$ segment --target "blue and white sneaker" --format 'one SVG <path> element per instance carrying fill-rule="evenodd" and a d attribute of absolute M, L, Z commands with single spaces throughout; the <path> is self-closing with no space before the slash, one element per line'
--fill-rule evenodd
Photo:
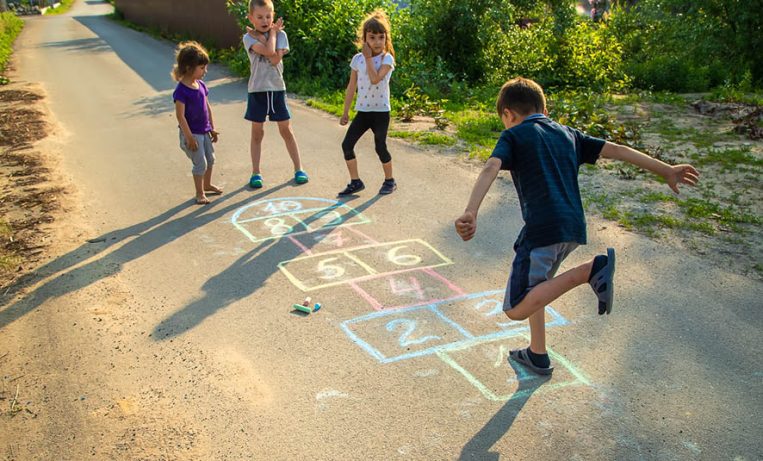
<path fill-rule="evenodd" d="M 295 172 L 294 180 L 295 179 L 296 184 L 304 184 L 308 182 L 309 180 L 308 176 L 306 172 L 301 170 L 299 170 Z"/>
<path fill-rule="evenodd" d="M 263 180 L 262 175 L 258 174 L 253 174 L 250 179 L 249 182 L 250 187 L 255 188 L 253 189 L 258 189 L 263 187 Z"/>

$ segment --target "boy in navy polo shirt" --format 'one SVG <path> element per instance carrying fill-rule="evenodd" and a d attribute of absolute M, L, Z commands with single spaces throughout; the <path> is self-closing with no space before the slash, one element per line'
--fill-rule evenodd
<path fill-rule="evenodd" d="M 613 249 L 555 277 L 561 263 L 578 245 L 586 244 L 586 225 L 577 179 L 579 167 L 584 163 L 594 164 L 600 156 L 626 161 L 663 177 L 674 192 L 679 193 L 678 184 L 695 185 L 699 178 L 698 170 L 686 164 L 672 166 L 633 149 L 589 136 L 575 129 L 556 123 L 548 118 L 543 90 L 536 82 L 519 77 L 508 81 L 500 90 L 496 106 L 505 128 L 474 186 L 465 212 L 455 222 L 456 231 L 465 242 L 472 239 L 476 232 L 477 216 L 480 205 L 500 170 L 510 170 L 520 203 L 524 225 L 514 245 L 515 255 L 504 302 L 504 312 L 512 320 L 529 319 L 531 338 L 529 348 L 510 351 L 510 357 L 538 374 L 549 375 L 554 371 L 546 352 L 544 307 L 575 287 L 589 282 L 598 299 L 598 314 L 611 313 L 613 301 L 613 278 L 615 270 L 615 253 Z"/>

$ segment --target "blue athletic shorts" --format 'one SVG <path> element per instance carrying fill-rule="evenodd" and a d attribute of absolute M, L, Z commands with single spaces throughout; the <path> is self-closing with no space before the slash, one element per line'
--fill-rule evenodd
<path fill-rule="evenodd" d="M 565 242 L 537 248 L 530 249 L 525 245 L 521 244 L 515 249 L 516 253 L 505 295 L 503 311 L 509 310 L 521 302 L 530 290 L 537 285 L 554 277 L 562 262 L 579 244 L 575 242 Z"/>
<path fill-rule="evenodd" d="M 247 109 L 244 118 L 249 121 L 261 123 L 265 122 L 266 118 L 274 122 L 289 120 L 291 117 L 287 104 L 285 91 L 267 91 L 263 92 L 258 92 L 248 93 Z"/>

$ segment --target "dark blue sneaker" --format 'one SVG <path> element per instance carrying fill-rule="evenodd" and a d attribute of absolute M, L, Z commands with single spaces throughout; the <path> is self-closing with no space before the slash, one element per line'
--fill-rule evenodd
<path fill-rule="evenodd" d="M 607 248 L 606 264 L 591 276 L 589 283 L 598 298 L 598 311 L 599 315 L 611 313 L 613 304 L 614 287 L 615 259 L 615 250 L 612 248 Z"/>
<path fill-rule="evenodd" d="M 338 196 L 345 196 L 354 194 L 361 191 L 365 189 L 364 183 L 359 179 L 353 180 L 347 185 L 345 189 L 338 193 Z"/>
<path fill-rule="evenodd" d="M 394 179 L 388 179 L 383 182 L 382 186 L 379 191 L 379 194 L 384 195 L 390 194 L 395 191 L 397 187 L 396 183 Z"/>

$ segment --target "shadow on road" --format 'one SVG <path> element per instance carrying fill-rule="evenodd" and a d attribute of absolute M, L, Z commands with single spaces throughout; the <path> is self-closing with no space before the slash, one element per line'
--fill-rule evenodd
<path fill-rule="evenodd" d="M 505 404 L 463 448 L 458 459 L 462 461 L 471 460 L 485 461 L 490 460 L 498 460 L 501 454 L 489 451 L 491 447 L 503 437 L 509 430 L 522 409 L 533 393 L 549 380 L 549 378 L 533 375 L 532 379 L 518 380 L 518 387 L 513 396 Z M 518 369 L 520 366 L 511 361 L 507 361 L 517 377 L 522 376 L 522 372 Z"/>
<path fill-rule="evenodd" d="M 211 278 L 202 287 L 204 296 L 173 314 L 156 326 L 150 337 L 157 341 L 174 338 L 197 326 L 210 316 L 231 304 L 253 294 L 262 287 L 271 276 L 279 271 L 278 263 L 304 255 L 304 249 L 298 247 L 287 238 L 280 238 L 276 240 L 265 241 L 241 257 L 229 267 Z M 346 218 L 353 216 L 355 212 L 361 213 L 379 200 L 381 196 L 377 195 L 347 213 Z M 326 210 L 321 210 L 308 217 L 300 218 L 306 225 L 321 218 Z M 308 249 L 317 244 L 320 240 L 313 240 L 306 245 Z M 348 202 L 344 201 L 337 206 Z"/>
<path fill-rule="evenodd" d="M 125 264 L 137 259 L 207 224 L 216 220 L 251 201 L 255 201 L 286 187 L 291 184 L 287 182 L 255 195 L 248 195 L 243 199 L 227 205 L 224 204 L 248 189 L 243 187 L 219 197 L 210 204 L 202 207 L 195 205 L 193 200 L 186 201 L 147 221 L 102 235 L 66 254 L 40 267 L 36 271 L 17 280 L 4 291 L 12 297 L 20 288 L 47 278 L 54 277 L 32 291 L 21 300 L 6 306 L 4 300 L 0 305 L 0 329 L 37 308 L 47 301 L 63 296 L 88 286 L 100 280 L 118 273 L 122 270 Z M 82 262 L 102 253 L 125 241 L 125 243 L 109 253 L 82 264 Z M 180 217 L 170 220 L 174 215 L 192 206 L 194 210 Z"/>
<path fill-rule="evenodd" d="M 92 16 L 75 16 L 74 19 L 92 31 L 98 38 L 56 42 L 45 46 L 55 46 L 83 52 L 102 51 L 112 51 L 129 67 L 157 92 L 173 90 L 176 84 L 170 76 L 170 71 L 174 62 L 174 43 L 153 38 L 142 33 L 125 28 L 110 19 L 105 15 L 94 15 Z M 210 66 L 205 80 L 214 80 L 229 76 L 223 69 L 217 66 Z M 156 62 L 166 62 L 166 67 L 156 67 Z M 237 100 L 243 101 L 245 94 L 241 94 Z"/>

